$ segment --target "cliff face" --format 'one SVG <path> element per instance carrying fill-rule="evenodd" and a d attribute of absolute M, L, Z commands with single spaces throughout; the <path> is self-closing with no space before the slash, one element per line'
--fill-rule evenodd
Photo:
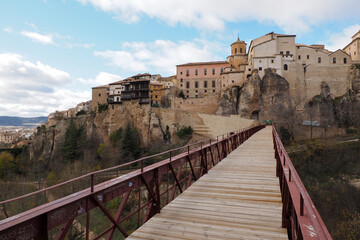
<path fill-rule="evenodd" d="M 240 87 L 236 86 L 234 86 L 230 88 L 225 90 L 222 94 L 219 102 L 219 106 L 217 112 L 216 110 L 216 115 L 227 116 L 231 115 L 235 115 L 237 114 L 238 102 L 240 91 Z"/>
<path fill-rule="evenodd" d="M 256 69 L 252 73 L 252 75 L 245 82 L 243 87 L 241 91 L 238 108 L 238 113 L 241 117 L 248 118 L 257 118 L 257 114 L 259 113 L 260 109 L 261 87 L 261 80 Z"/>
<path fill-rule="evenodd" d="M 82 133 L 79 142 L 81 150 L 81 158 L 91 161 L 96 159 L 97 153 L 100 143 L 104 143 L 111 149 L 110 134 L 121 127 L 124 130 L 128 122 L 137 129 L 140 135 L 142 146 L 146 147 L 154 142 L 161 142 L 170 140 L 165 137 L 169 135 L 169 123 L 163 123 L 156 113 L 152 112 L 149 105 L 141 105 L 135 102 L 126 102 L 121 105 L 114 105 L 114 109 L 110 106 L 108 110 L 101 113 L 92 113 L 75 117 L 74 118 L 75 123 L 78 128 L 82 128 Z M 65 141 L 65 135 L 71 119 L 69 118 L 58 121 L 52 126 L 47 125 L 46 129 L 33 136 L 29 146 L 30 159 L 47 163 L 54 161 L 58 161 L 62 159 L 62 148 Z M 177 129 L 173 128 L 171 129 L 174 136 Z"/>
<path fill-rule="evenodd" d="M 285 117 L 286 116 L 281 116 L 280 111 L 283 113 L 289 112 L 291 105 L 290 97 L 289 92 L 289 83 L 286 79 L 275 73 L 274 69 L 265 69 L 265 74 L 262 80 L 261 85 L 261 90 L 260 119 L 270 119 L 274 120 L 276 119 Z"/>
<path fill-rule="evenodd" d="M 217 113 L 219 115 L 223 115 L 238 114 L 242 117 L 260 120 L 269 119 L 275 120 L 280 117 L 279 114 L 279 110 L 283 113 L 288 112 L 291 105 L 289 93 L 289 84 L 286 79 L 276 74 L 273 69 L 265 69 L 265 74 L 262 80 L 260 78 L 256 69 L 252 74 L 245 82 L 242 88 L 237 88 L 237 91 L 234 91 L 234 87 L 226 90 L 223 92 Z"/>

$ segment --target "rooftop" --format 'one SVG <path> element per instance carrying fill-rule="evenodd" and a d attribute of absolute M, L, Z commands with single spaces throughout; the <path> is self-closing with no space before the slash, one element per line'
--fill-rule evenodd
<path fill-rule="evenodd" d="M 226 61 L 212 61 L 210 62 L 198 62 L 188 63 L 184 64 L 176 65 L 177 67 L 180 66 L 189 66 L 204 65 L 215 65 L 220 64 L 218 65 L 223 64 L 230 64 Z"/>

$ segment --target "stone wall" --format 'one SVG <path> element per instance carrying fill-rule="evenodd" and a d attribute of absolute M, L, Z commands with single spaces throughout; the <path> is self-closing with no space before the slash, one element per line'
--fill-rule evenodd
<path fill-rule="evenodd" d="M 201 98 L 190 98 L 186 99 L 178 98 L 176 97 L 172 99 L 171 104 L 171 108 L 175 110 L 179 110 L 193 112 L 209 114 L 213 114 L 217 111 L 219 100 L 220 95 L 211 95 Z"/>

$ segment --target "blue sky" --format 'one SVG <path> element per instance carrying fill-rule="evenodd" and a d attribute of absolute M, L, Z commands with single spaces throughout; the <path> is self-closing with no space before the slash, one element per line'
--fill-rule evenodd
<path fill-rule="evenodd" d="M 350 37 L 360 29 L 360 20 L 357 0 L 336 1 L 332 0 L 305 1 L 283 0 L 276 1 L 258 0 L 199 0 L 195 1 L 185 0 L 66 0 L 13 0 L 1 2 L 0 10 L 0 115 L 23 116 L 45 116 L 54 111 L 67 109 L 91 98 L 91 87 L 119 80 L 138 73 L 147 72 L 154 74 L 159 73 L 166 77 L 176 73 L 175 65 L 188 62 L 219 60 L 225 60 L 229 52 L 229 46 L 237 37 L 249 43 L 253 39 L 273 31 L 277 33 L 297 34 L 296 42 L 306 44 L 322 43 L 330 50 L 342 48 L 350 41 Z"/>

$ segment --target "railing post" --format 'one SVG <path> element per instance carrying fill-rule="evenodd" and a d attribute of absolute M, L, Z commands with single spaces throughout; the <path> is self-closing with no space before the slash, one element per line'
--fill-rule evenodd
<path fill-rule="evenodd" d="M 94 192 L 94 174 L 91 174 L 90 177 L 91 177 L 90 181 L 91 185 L 91 193 Z"/>
<path fill-rule="evenodd" d="M 144 160 L 141 160 L 141 173 L 143 173 L 144 165 Z"/>
<path fill-rule="evenodd" d="M 300 194 L 300 216 L 304 216 L 304 201 L 301 191 Z"/>
<path fill-rule="evenodd" d="M 170 163 L 171 161 L 172 155 L 172 151 L 170 151 Z"/>

